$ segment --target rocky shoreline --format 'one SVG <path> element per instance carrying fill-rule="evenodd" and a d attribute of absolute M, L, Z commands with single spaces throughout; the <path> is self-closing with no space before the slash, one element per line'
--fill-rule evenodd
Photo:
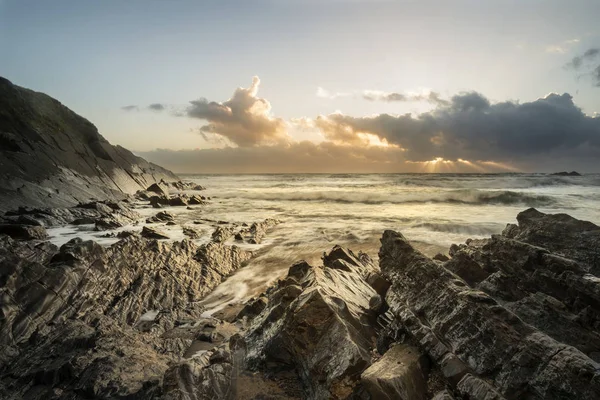
<path fill-rule="evenodd" d="M 585 399 L 600 399 L 600 226 L 562 214 L 549 215 L 530 208 L 517 216 L 518 225 L 508 225 L 501 235 L 451 246 L 447 254 L 430 259 L 415 249 L 400 232 L 383 231 L 377 264 L 369 255 L 334 246 L 317 266 L 300 261 L 291 266 L 286 276 L 246 304 L 215 317 L 207 316 L 200 300 L 254 256 L 235 243 L 259 244 L 279 221 L 269 219 L 240 225 L 204 219 L 214 230 L 207 243 L 193 243 L 200 233 L 192 226 L 183 226 L 184 241 L 168 241 L 160 226 L 178 225 L 172 214 L 163 210 L 148 218 L 142 231 L 113 231 L 141 220 L 135 207 L 200 206 L 212 200 L 199 194 L 202 187 L 182 182 L 169 183 L 161 181 L 121 201 L 95 201 L 68 208 L 22 208 L 5 213 L 0 226 L 0 398 L 7 399 L 217 399 Z M 45 227 L 85 223 L 116 237 L 117 242 L 108 246 L 74 238 L 59 248 L 46 241 Z"/>

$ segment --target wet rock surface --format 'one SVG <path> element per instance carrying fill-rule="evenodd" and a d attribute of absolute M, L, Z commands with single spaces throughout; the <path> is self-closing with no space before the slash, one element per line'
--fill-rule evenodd
<path fill-rule="evenodd" d="M 0 242 L 3 258 L 0 276 L 2 295 L 0 327 L 0 398 L 83 398 L 91 396 L 105 398 L 134 396 L 146 398 L 161 392 L 164 374 L 173 363 L 181 361 L 186 350 L 193 343 L 192 324 L 185 328 L 185 321 L 199 321 L 202 309 L 197 302 L 250 257 L 250 253 L 237 248 L 214 243 L 199 247 L 188 241 L 169 243 L 133 237 L 121 241 L 109 247 L 103 247 L 91 241 L 72 240 L 59 249 L 46 243 L 19 242 L 4 236 Z"/>
<path fill-rule="evenodd" d="M 243 225 L 203 219 L 216 228 L 213 239 L 203 246 L 186 239 L 178 243 L 144 237 L 163 238 L 157 228 L 145 226 L 141 234 L 124 231 L 117 234 L 124 239 L 108 247 L 75 239 L 62 246 L 0 234 L 0 398 L 19 399 L 157 398 L 162 399 L 405 399 L 468 400 L 515 399 L 600 399 L 600 279 L 596 274 L 598 263 L 598 226 L 563 215 L 549 215 L 530 209 L 518 215 L 518 225 L 509 225 L 502 234 L 451 246 L 449 254 L 431 259 L 416 250 L 404 236 L 391 230 L 383 233 L 378 265 L 367 255 L 336 246 L 323 255 L 321 266 L 298 261 L 270 289 L 232 311 L 228 322 L 206 315 L 200 301 L 228 276 L 249 261 L 251 253 L 225 243 L 257 244 L 278 221 L 270 220 Z M 80 218 L 130 218 L 128 203 L 82 203 Z M 36 213 L 22 212 L 7 217 L 16 221 L 5 225 L 38 229 Z M 174 223 L 174 215 L 161 211 L 148 220 L 154 224 Z M 196 190 L 190 186 L 160 183 L 171 197 L 173 191 Z M 186 238 L 200 235 L 194 225 L 182 226 Z M 74 215 L 58 211 L 55 218 Z"/>

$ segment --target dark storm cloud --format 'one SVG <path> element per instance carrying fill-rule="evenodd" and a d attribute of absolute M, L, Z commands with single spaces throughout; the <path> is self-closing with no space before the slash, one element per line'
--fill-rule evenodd
<path fill-rule="evenodd" d="M 567 152 L 587 146 L 596 156 L 600 156 L 600 119 L 585 115 L 574 103 L 570 94 L 551 94 L 541 99 L 526 103 L 504 102 L 493 104 L 483 95 L 473 92 L 453 96 L 448 105 L 440 106 L 433 111 L 415 116 L 408 114 L 397 116 L 387 114 L 365 117 L 354 117 L 341 114 L 333 114 L 317 118 L 316 123 L 328 140 L 352 143 L 363 133 L 374 134 L 390 143 L 398 145 L 405 149 L 407 159 L 418 161 L 441 157 L 446 159 L 489 160 L 521 160 L 531 156 Z"/>
<path fill-rule="evenodd" d="M 572 69 L 580 72 L 578 77 L 590 77 L 594 86 L 600 87 L 600 48 L 590 48 L 581 55 L 573 58 L 565 67 L 568 69 Z"/>
<path fill-rule="evenodd" d="M 271 144 L 288 140 L 285 120 L 270 116 L 271 104 L 265 99 L 257 97 L 260 81 L 259 77 L 254 77 L 252 84 L 249 88 L 238 88 L 230 99 L 222 103 L 202 99 L 190 102 L 190 105 L 185 114 L 189 117 L 205 120 L 209 123 L 200 128 L 201 132 L 207 134 L 216 134 L 221 135 L 240 147 L 248 147 L 263 144 Z"/>
<path fill-rule="evenodd" d="M 166 109 L 166 107 L 164 104 L 158 103 L 153 103 L 148 106 L 148 109 L 155 111 L 162 111 Z"/>
<path fill-rule="evenodd" d="M 139 109 L 139 107 L 135 105 L 127 105 L 129 106 L 125 106 L 121 107 L 121 110 L 126 111 L 138 111 Z"/>

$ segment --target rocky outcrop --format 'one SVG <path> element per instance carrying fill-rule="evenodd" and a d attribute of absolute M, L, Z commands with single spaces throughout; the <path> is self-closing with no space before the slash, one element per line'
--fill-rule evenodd
<path fill-rule="evenodd" d="M 590 222 L 576 219 L 566 214 L 544 214 L 532 208 L 517 214 L 518 225 L 509 224 L 503 232 L 503 236 L 536 246 L 542 247 L 555 254 L 577 261 L 592 274 L 600 277 L 600 231 L 600 227 Z"/>
<path fill-rule="evenodd" d="M 386 352 L 384 356 L 373 364 L 361 374 L 361 382 L 372 399 L 391 400 L 397 399 L 416 400 L 425 400 L 427 393 L 428 358 L 421 353 L 417 348 L 403 344 L 396 344 Z"/>
<path fill-rule="evenodd" d="M 249 228 L 245 227 L 240 230 L 235 236 L 235 240 L 244 241 L 251 244 L 260 244 L 266 235 L 268 230 L 280 223 L 278 220 L 269 218 L 261 222 L 254 222 Z"/>
<path fill-rule="evenodd" d="M 318 399 L 333 398 L 345 398 L 353 393 L 362 373 L 371 363 L 375 336 L 374 321 L 375 315 L 369 310 L 369 301 L 378 294 L 366 282 L 361 275 L 360 270 L 377 270 L 370 260 L 364 255 L 354 256 L 351 252 L 338 250 L 335 255 L 329 255 L 327 263 L 331 266 L 314 267 L 304 262 L 300 262 L 291 267 L 287 277 L 268 293 L 268 306 L 257 316 L 253 325 L 246 337 L 248 363 L 261 370 L 278 371 L 296 370 L 304 389 L 304 398 Z"/>
<path fill-rule="evenodd" d="M 575 176 L 577 177 L 582 176 L 581 174 L 575 171 L 568 172 L 566 171 L 560 171 L 562 172 L 553 173 L 550 175 L 559 176 Z"/>
<path fill-rule="evenodd" d="M 15 209 L 20 206 L 41 207 L 68 207 L 94 199 L 121 199 L 162 179 L 169 181 L 178 180 L 174 174 L 135 155 L 120 146 L 113 146 L 100 135 L 94 125 L 49 96 L 14 85 L 4 78 L 0 78 L 0 173 L 0 211 Z"/>
<path fill-rule="evenodd" d="M 76 398 L 96 397 L 105 398 L 126 397 L 147 398 L 163 392 L 162 384 L 167 369 L 179 362 L 194 339 L 186 325 L 186 321 L 200 321 L 202 309 L 198 301 L 249 258 L 250 254 L 237 248 L 214 243 L 199 247 L 186 240 L 174 243 L 158 242 L 133 236 L 108 247 L 75 239 L 58 249 L 46 243 L 19 242 L 0 235 L 0 279 L 1 287 L 0 308 L 3 316 L 0 320 L 0 397 L 9 399 Z"/>
<path fill-rule="evenodd" d="M 460 259 L 447 261 L 449 268 L 428 258 L 413 248 L 401 234 L 387 230 L 383 235 L 380 253 L 380 265 L 382 272 L 392 283 L 386 297 L 396 328 L 395 336 L 404 331 L 431 359 L 447 381 L 461 396 L 471 399 L 562 399 L 566 398 L 591 399 L 600 397 L 600 375 L 597 363 L 581 351 L 554 335 L 544 324 L 530 325 L 521 316 L 525 314 L 504 302 L 511 295 L 520 296 L 535 305 L 542 305 L 543 301 L 532 300 L 525 289 L 537 281 L 537 287 L 552 286 L 547 280 L 548 275 L 568 283 L 576 268 L 574 262 L 552 255 L 548 251 L 506 238 L 494 238 L 490 241 L 471 241 L 469 245 L 485 250 L 468 252 L 466 248 L 454 248 L 452 256 Z M 535 313 L 535 308 L 522 301 L 519 306 Z M 528 274 L 531 278 L 520 285 L 517 280 Z M 591 291 L 589 282 L 580 292 Z M 497 290 L 485 289 L 486 283 Z M 468 267 L 459 265 L 468 261 Z"/>

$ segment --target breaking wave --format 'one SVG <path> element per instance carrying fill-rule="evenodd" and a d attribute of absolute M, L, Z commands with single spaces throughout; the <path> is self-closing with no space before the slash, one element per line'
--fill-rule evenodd
<path fill-rule="evenodd" d="M 555 200 L 550 196 L 511 191 L 484 191 L 470 189 L 472 190 L 459 190 L 435 192 L 381 193 L 366 193 L 346 191 L 322 191 L 300 192 L 238 192 L 221 194 L 220 198 L 228 198 L 241 197 L 254 200 L 279 201 L 307 201 L 318 202 L 378 204 L 417 204 L 438 203 L 484 205 L 522 205 L 533 207 L 548 206 L 554 204 Z"/>

